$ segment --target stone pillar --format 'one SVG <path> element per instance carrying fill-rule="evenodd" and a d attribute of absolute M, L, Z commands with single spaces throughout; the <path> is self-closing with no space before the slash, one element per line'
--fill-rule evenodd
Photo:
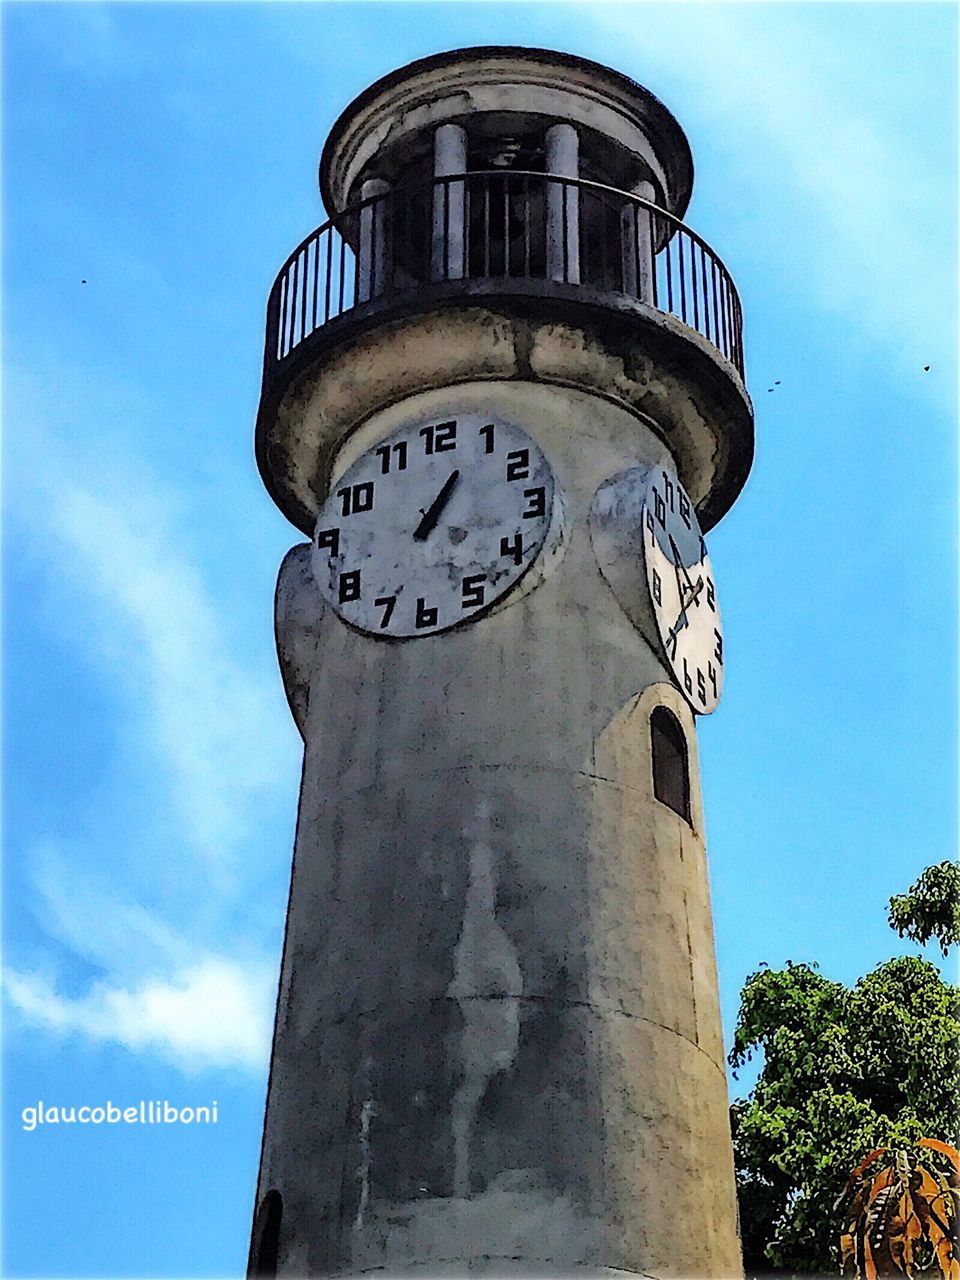
<path fill-rule="evenodd" d="M 654 303 L 654 259 L 655 221 L 652 211 L 634 201 L 630 201 L 623 206 L 621 217 L 622 288 L 624 292 L 650 304 Z M 633 188 L 634 194 L 647 201 L 653 202 L 655 195 L 653 185 L 648 181 L 640 181 Z"/>
<path fill-rule="evenodd" d="M 358 250 L 357 302 L 365 302 L 377 297 L 385 291 L 388 271 L 386 233 L 389 202 L 382 199 L 374 199 L 372 203 L 362 208 L 360 215 L 360 229 Z M 369 179 L 361 186 L 361 200 L 385 195 L 389 190 L 389 184 L 382 179 Z"/>
<path fill-rule="evenodd" d="M 462 279 L 465 273 L 465 185 L 463 181 L 438 183 L 434 189 L 432 249 L 432 275 L 435 280 Z M 465 173 L 467 165 L 467 131 L 458 124 L 449 123 L 439 126 L 434 135 L 434 178 Z"/>
<path fill-rule="evenodd" d="M 580 284 L 579 233 L 579 191 L 576 186 L 547 180 L 546 246 L 547 278 L 554 280 Z M 574 127 L 564 122 L 550 127 L 545 134 L 547 174 L 574 179 L 579 178 L 579 139 Z"/>

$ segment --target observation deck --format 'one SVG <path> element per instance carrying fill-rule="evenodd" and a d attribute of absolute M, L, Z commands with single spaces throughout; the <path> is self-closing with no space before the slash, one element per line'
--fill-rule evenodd
<path fill-rule="evenodd" d="M 256 455 L 267 489 L 290 520 L 309 535 L 339 441 L 380 406 L 438 384 L 505 377 L 560 382 L 625 402 L 665 439 L 706 529 L 718 521 L 741 491 L 753 457 L 753 414 L 744 383 L 742 309 L 735 285 L 719 254 L 681 220 L 692 188 L 692 162 L 685 138 L 673 117 L 647 90 L 595 63 L 547 51 L 497 48 L 461 50 L 422 60 L 375 83 L 341 115 L 323 151 L 320 188 L 332 216 L 293 250 L 277 276 L 269 297 Z"/>

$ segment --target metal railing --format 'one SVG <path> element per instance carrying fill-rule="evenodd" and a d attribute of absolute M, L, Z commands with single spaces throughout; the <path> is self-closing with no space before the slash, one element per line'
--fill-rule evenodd
<path fill-rule="evenodd" d="M 743 375 L 742 313 L 735 285 L 721 260 L 703 240 L 670 213 L 641 198 L 597 183 L 526 171 L 494 170 L 447 176 L 400 186 L 356 203 L 313 232 L 291 254 L 274 283 L 268 303 L 265 375 L 277 374 L 287 358 L 324 325 L 363 304 L 386 304 L 417 293 L 424 285 L 455 281 L 552 281 L 600 294 L 627 296 L 674 316 L 708 340 Z"/>

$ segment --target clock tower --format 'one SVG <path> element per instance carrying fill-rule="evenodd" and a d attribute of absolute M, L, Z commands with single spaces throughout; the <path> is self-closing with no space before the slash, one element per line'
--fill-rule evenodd
<path fill-rule="evenodd" d="M 304 764 L 250 1260 L 251 1275 L 308 1276 L 403 1274 L 741 1276 L 741 1267 L 694 720 L 721 698 L 725 659 L 718 587 L 704 540 L 742 489 L 753 455 L 753 416 L 743 379 L 740 302 L 724 262 L 682 219 L 692 191 L 692 157 L 678 122 L 653 94 L 620 74 L 576 56 L 495 46 L 430 56 L 376 81 L 340 115 L 322 152 L 319 186 L 330 218 L 290 254 L 269 296 L 256 458 L 270 495 L 305 538 L 283 560 L 276 593 L 276 637 L 285 690 L 304 743 Z"/>

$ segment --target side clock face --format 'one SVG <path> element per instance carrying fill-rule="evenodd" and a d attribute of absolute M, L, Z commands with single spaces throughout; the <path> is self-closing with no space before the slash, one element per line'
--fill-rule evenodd
<path fill-rule="evenodd" d="M 724 664 L 723 637 L 713 571 L 692 503 L 676 476 L 659 466 L 649 472 L 643 506 L 644 531 L 643 536 L 647 580 L 661 640 L 677 682 L 695 713 L 708 714 L 716 708 L 722 692 Z"/>
<path fill-rule="evenodd" d="M 397 430 L 354 462 L 338 480 L 318 516 L 313 542 L 313 569 L 321 592 L 343 619 L 364 633 L 395 638 L 436 634 L 486 611 L 521 578 L 543 545 L 551 520 L 554 486 L 550 466 L 536 443 L 518 426 L 498 418 L 467 413 L 444 419 L 425 419 Z"/>

